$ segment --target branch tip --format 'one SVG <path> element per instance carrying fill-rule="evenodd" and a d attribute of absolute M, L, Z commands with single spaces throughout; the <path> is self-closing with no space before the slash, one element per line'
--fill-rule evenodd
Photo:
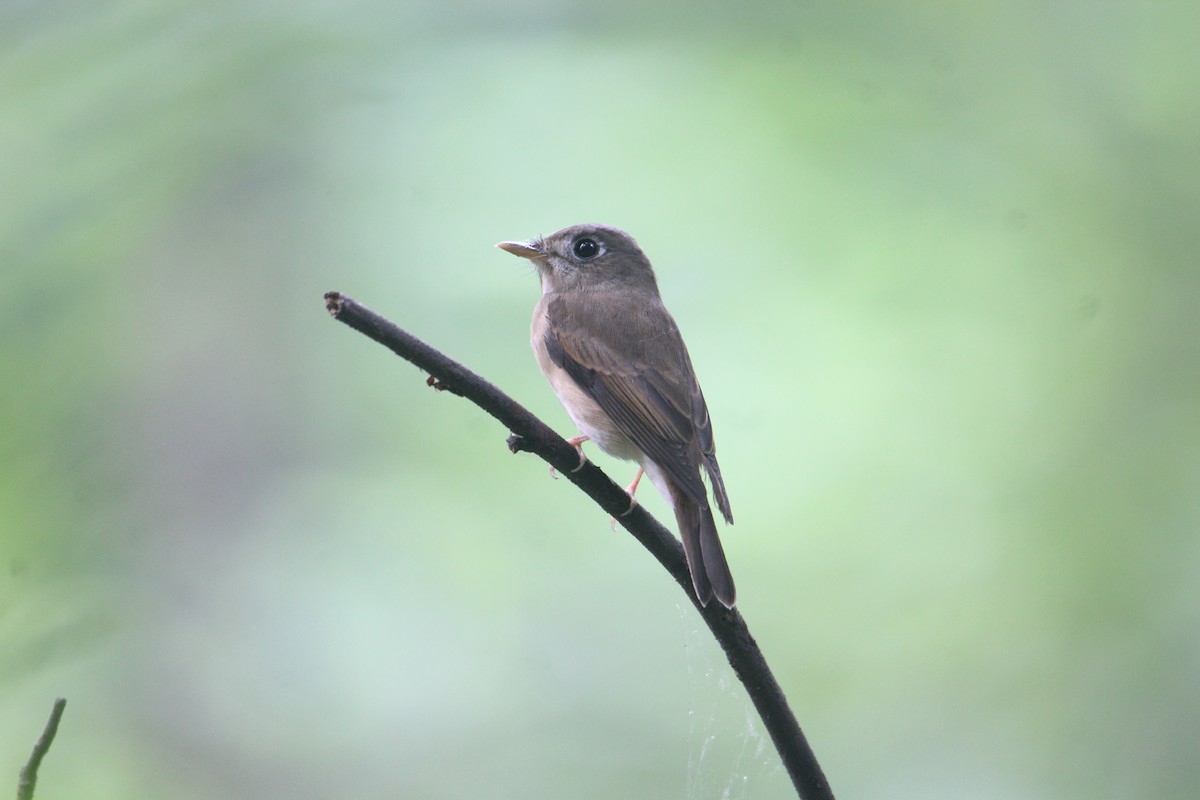
<path fill-rule="evenodd" d="M 327 311 L 336 318 L 340 315 L 342 308 L 342 301 L 343 297 L 339 292 L 333 291 L 325 293 L 324 297 Z"/>
<path fill-rule="evenodd" d="M 29 759 L 20 771 L 17 795 L 17 800 L 32 800 L 37 778 L 37 772 L 56 735 L 60 720 L 65 709 L 66 701 L 65 697 L 58 697 L 54 702 L 50 716 L 41 735 L 36 742 Z"/>

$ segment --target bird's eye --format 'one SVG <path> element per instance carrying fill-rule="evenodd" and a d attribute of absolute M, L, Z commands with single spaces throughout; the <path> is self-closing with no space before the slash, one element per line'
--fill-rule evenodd
<path fill-rule="evenodd" d="M 585 259 L 589 259 L 594 257 L 600 253 L 600 247 L 596 241 L 590 238 L 582 238 L 575 242 L 573 246 L 573 252 L 578 258 Z"/>

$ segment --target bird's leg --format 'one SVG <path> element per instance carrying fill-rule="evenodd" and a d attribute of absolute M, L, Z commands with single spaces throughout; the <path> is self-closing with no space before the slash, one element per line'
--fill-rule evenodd
<path fill-rule="evenodd" d="M 641 480 L 644 475 L 644 469 L 639 467 L 632 482 L 624 489 L 630 498 L 630 507 L 621 515 L 624 516 L 632 512 L 636 506 L 637 502 L 635 494 Z"/>
<path fill-rule="evenodd" d="M 587 460 L 582 448 L 583 443 L 590 440 L 589 436 L 581 434 L 577 436 L 566 439 L 567 443 L 574 447 L 577 451 L 580 459 L 578 466 L 570 471 L 573 473 L 578 472 L 585 464 Z M 550 472 L 552 478 L 557 479 L 556 471 L 551 465 Z"/>
<path fill-rule="evenodd" d="M 636 506 L 638 505 L 635 494 L 639 484 L 644 474 L 644 470 L 640 466 L 633 480 L 625 489 L 630 498 L 630 504 L 627 510 L 620 515 L 622 517 L 626 516 L 633 511 Z M 616 522 L 614 517 L 610 517 L 610 526 L 615 531 Z"/>

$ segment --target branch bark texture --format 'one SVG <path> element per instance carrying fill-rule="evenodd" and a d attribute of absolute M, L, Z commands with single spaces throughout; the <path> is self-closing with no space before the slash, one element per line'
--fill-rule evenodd
<path fill-rule="evenodd" d="M 833 793 L 785 697 L 738 609 L 726 609 L 716 602 L 702 608 L 696 599 L 680 541 L 638 504 L 628 515 L 629 499 L 625 491 L 589 460 L 580 467 L 578 452 L 546 424 L 485 379 L 345 295 L 331 291 L 325 295 L 326 308 L 334 318 L 379 343 L 427 373 L 429 385 L 467 399 L 498 420 L 513 433 L 508 440 L 510 451 L 535 453 L 583 491 L 639 541 L 669 573 L 695 607 L 723 649 L 736 675 L 742 682 L 761 717 L 801 800 L 832 800 Z"/>

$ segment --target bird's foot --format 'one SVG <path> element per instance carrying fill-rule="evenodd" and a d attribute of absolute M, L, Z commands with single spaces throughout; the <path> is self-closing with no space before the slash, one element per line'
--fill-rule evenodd
<path fill-rule="evenodd" d="M 636 492 L 641 480 L 644 475 L 644 469 L 640 467 L 631 483 L 625 489 L 630 499 L 630 504 L 627 510 L 620 516 L 625 516 L 632 512 L 637 505 Z"/>
<path fill-rule="evenodd" d="M 568 444 L 574 447 L 577 451 L 579 455 L 579 463 L 577 467 L 571 471 L 573 473 L 578 472 L 587 463 L 587 458 L 583 451 L 582 446 L 583 443 L 590 440 L 590 437 L 586 435 L 579 435 L 566 440 Z"/>
<path fill-rule="evenodd" d="M 583 451 L 582 446 L 583 443 L 590 440 L 590 437 L 586 435 L 579 435 L 566 440 L 568 444 L 574 447 L 579 455 L 579 465 L 570 471 L 576 474 L 587 462 L 587 458 Z M 552 478 L 557 479 L 557 475 L 553 465 L 549 469 Z"/>
<path fill-rule="evenodd" d="M 630 504 L 626 511 L 620 514 L 622 518 L 633 512 L 638 504 L 635 494 L 639 484 L 644 474 L 644 470 L 639 467 L 634 479 L 625 489 L 626 494 L 628 494 L 630 499 Z M 615 532 L 616 522 L 616 517 L 610 517 L 610 526 Z"/>

